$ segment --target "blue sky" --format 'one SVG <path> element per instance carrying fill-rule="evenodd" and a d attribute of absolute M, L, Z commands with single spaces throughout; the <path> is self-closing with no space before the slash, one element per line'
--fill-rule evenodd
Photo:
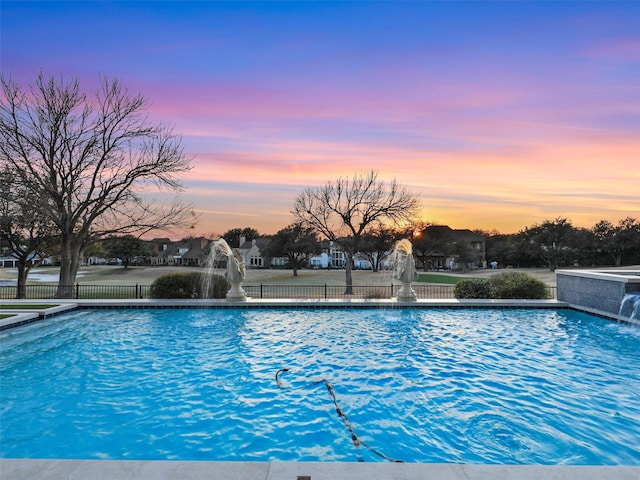
<path fill-rule="evenodd" d="M 31 83 L 39 72 L 79 78 L 84 87 L 93 88 L 100 75 L 120 78 L 132 92 L 141 92 L 150 102 L 149 115 L 154 121 L 170 123 L 183 137 L 187 153 L 193 157 L 193 171 L 184 178 L 185 200 L 194 202 L 201 217 L 196 233 L 213 234 L 248 225 L 270 234 L 290 223 L 294 197 L 304 188 L 375 168 L 383 179 L 393 178 L 420 195 L 424 207 L 422 219 L 459 228 L 483 228 L 511 232 L 556 216 L 569 217 L 576 225 L 589 227 L 599 220 L 640 216 L 640 57 L 640 2 L 444 2 L 1 2 L 1 69 L 19 82 Z"/>

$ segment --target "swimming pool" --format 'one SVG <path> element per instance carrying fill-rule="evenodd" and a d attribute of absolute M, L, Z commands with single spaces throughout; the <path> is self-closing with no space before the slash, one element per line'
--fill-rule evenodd
<path fill-rule="evenodd" d="M 383 461 L 385 457 L 411 462 L 608 465 L 640 465 L 640 330 L 570 310 L 488 309 L 213 309 L 125 309 L 117 310 L 81 310 L 32 325 L 2 332 L 0 452 L 1 457 L 290 461 Z"/>

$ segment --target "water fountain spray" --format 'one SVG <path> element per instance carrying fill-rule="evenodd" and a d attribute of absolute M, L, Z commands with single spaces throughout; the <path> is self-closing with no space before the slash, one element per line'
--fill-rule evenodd
<path fill-rule="evenodd" d="M 226 295 L 226 299 L 232 301 L 243 301 L 247 300 L 247 294 L 241 286 L 246 274 L 246 270 L 244 260 L 240 254 L 232 249 L 225 240 L 221 238 L 213 243 L 209 259 L 208 260 L 209 268 L 214 268 L 223 256 L 226 260 L 226 265 L 225 278 L 230 283 L 231 287 Z"/>

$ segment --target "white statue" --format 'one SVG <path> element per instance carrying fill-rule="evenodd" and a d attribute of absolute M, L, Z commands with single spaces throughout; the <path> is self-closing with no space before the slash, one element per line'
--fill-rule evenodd
<path fill-rule="evenodd" d="M 412 252 L 412 244 L 407 239 L 398 241 L 394 249 L 392 257 L 394 268 L 393 277 L 403 283 L 397 295 L 397 299 L 403 301 L 413 301 L 417 299 L 417 295 L 411 287 L 411 282 L 415 281 L 418 275 L 415 266 L 415 261 Z"/>
<path fill-rule="evenodd" d="M 243 281 L 246 274 L 246 270 L 244 261 L 240 254 L 236 252 L 228 254 L 227 261 L 227 267 L 225 276 L 227 280 L 231 283 L 239 283 Z"/>

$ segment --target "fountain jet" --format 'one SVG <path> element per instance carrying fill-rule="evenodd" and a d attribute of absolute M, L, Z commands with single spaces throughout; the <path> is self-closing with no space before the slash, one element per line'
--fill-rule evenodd
<path fill-rule="evenodd" d="M 629 323 L 640 325 L 640 293 L 626 293 L 621 303 L 619 313 L 619 320 L 625 321 Z"/>
<path fill-rule="evenodd" d="M 417 272 L 415 268 L 415 263 L 412 252 L 412 245 L 409 240 L 404 239 L 397 242 L 392 253 L 391 259 L 393 266 L 393 278 L 401 281 L 401 287 L 397 295 L 397 301 L 417 301 L 417 296 L 410 283 L 417 279 Z"/>

